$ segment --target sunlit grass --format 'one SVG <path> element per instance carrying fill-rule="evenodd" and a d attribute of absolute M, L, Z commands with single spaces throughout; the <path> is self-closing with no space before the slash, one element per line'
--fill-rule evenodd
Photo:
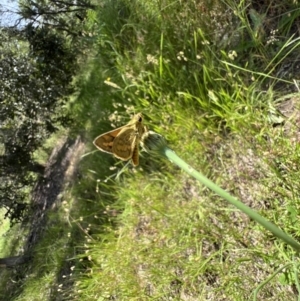
<path fill-rule="evenodd" d="M 76 122 L 70 130 L 71 135 L 82 134 L 86 143 L 86 152 L 80 160 L 79 171 L 80 175 L 71 189 L 63 195 L 64 201 L 50 216 L 46 231 L 35 251 L 35 272 L 29 276 L 19 300 L 102 300 L 250 300 L 255 289 L 282 265 L 287 265 L 286 271 L 279 273 L 263 287 L 258 296 L 262 300 L 295 300 L 293 289 L 297 284 L 294 267 L 297 271 L 293 250 L 220 198 L 167 161 L 155 158 L 141 151 L 140 166 L 135 169 L 105 153 L 98 152 L 91 143 L 100 134 L 128 122 L 134 113 L 142 112 L 147 126 L 165 137 L 172 149 L 189 164 L 227 191 L 280 227 L 298 241 L 300 237 L 297 219 L 299 208 L 299 148 L 296 112 L 286 118 L 276 109 L 283 91 L 272 89 L 280 84 L 294 85 L 292 78 L 277 79 L 284 60 L 292 58 L 299 45 L 298 40 L 289 35 L 280 37 L 272 44 L 260 30 L 261 24 L 248 18 L 247 3 L 219 3 L 185 2 L 124 1 L 115 3 L 109 2 L 88 20 L 90 28 L 94 28 L 91 56 L 74 82 L 79 89 L 70 102 L 70 109 Z M 56 143 L 53 138 L 39 157 L 44 162 L 45 153 Z M 286 33 L 288 25 L 284 24 L 279 30 Z M 298 93 L 289 96 L 298 100 Z"/>
<path fill-rule="evenodd" d="M 46 140 L 41 148 L 37 149 L 33 155 L 34 160 L 39 163 L 42 164 L 46 164 L 55 146 L 60 145 L 60 143 L 65 137 L 69 135 L 69 133 L 67 129 L 62 127 L 60 127 L 57 132 L 53 134 Z"/>
<path fill-rule="evenodd" d="M 174 36 L 163 30 L 156 32 L 139 31 L 140 24 L 130 28 L 140 41 L 134 53 L 125 52 L 121 55 L 114 49 L 118 74 L 108 71 L 110 79 L 122 89 L 104 88 L 102 101 L 93 101 L 93 106 L 99 106 L 99 114 L 91 114 L 88 119 L 88 141 L 105 130 L 100 126 L 115 110 L 121 113 L 123 121 L 129 105 L 134 104 L 136 112 L 142 111 L 148 126 L 165 137 L 173 149 L 188 163 L 279 226 L 297 239 L 299 234 L 289 216 L 296 212 L 298 194 L 294 188 L 291 195 L 289 186 L 298 187 L 298 173 L 289 169 L 297 160 L 297 146 L 292 139 L 285 137 L 284 128 L 272 127 L 277 113 L 273 111 L 276 92 L 265 88 L 264 82 L 276 80 L 273 70 L 290 54 L 284 50 L 287 44 L 282 44 L 282 50 L 273 55 L 261 42 L 262 37 L 253 32 L 253 44 L 247 44 L 248 39 L 241 35 L 242 23 L 237 20 L 246 17 L 242 8 L 235 22 L 238 26 L 235 37 L 241 43 L 238 47 L 234 39 L 214 45 L 205 27 L 196 28 L 195 23 L 184 34 L 174 25 Z M 114 298 L 118 300 L 161 299 L 168 298 L 183 299 L 248 300 L 257 286 L 271 275 L 282 262 L 281 258 L 286 258 L 285 264 L 292 262 L 293 251 L 274 239 L 271 235 L 209 191 L 172 166 L 170 162 L 155 159 L 142 152 L 141 165 L 137 170 L 126 169 L 114 183 L 105 181 L 102 172 L 107 173 L 108 164 L 114 161 L 105 154 L 91 153 L 86 159 L 92 167 L 90 176 L 95 175 L 85 188 L 93 186 L 96 193 L 94 198 L 103 201 L 113 198 L 114 202 L 104 211 L 117 225 L 105 225 L 102 234 L 93 236 L 89 251 L 92 263 L 91 271 L 84 276 L 75 294 L 86 300 Z M 289 285 L 295 282 L 291 266 L 286 273 L 275 276 L 260 292 L 261 298 L 271 298 L 274 290 L 274 300 L 282 299 L 291 300 Z M 282 178 L 282 165 L 277 163 L 279 157 L 287 163 L 289 172 Z M 106 115 L 107 95 L 114 108 Z M 242 19 L 250 32 L 257 29 Z M 113 178 L 121 170 L 118 164 L 117 169 L 111 171 Z M 159 25 L 176 20 L 164 21 L 157 16 Z M 107 79 L 98 72 L 98 78 Z"/>
<path fill-rule="evenodd" d="M 0 224 L 1 222 L 0 231 L 0 257 L 4 257 L 5 256 L 7 251 L 5 247 L 7 246 L 7 237 L 6 239 L 7 233 L 10 227 L 10 223 L 8 219 L 4 219 L 5 214 L 6 210 L 4 209 L 0 209 Z"/>

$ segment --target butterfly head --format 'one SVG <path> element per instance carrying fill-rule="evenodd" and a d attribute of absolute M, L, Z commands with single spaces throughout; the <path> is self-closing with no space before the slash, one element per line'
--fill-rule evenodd
<path fill-rule="evenodd" d="M 143 117 L 142 113 L 139 113 L 135 115 L 134 118 L 137 122 L 142 123 L 143 121 Z"/>

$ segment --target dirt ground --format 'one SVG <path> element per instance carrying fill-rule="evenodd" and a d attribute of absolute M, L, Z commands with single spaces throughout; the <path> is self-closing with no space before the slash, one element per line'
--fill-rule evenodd
<path fill-rule="evenodd" d="M 65 138 L 54 148 L 46 166 L 44 175 L 38 181 L 32 193 L 32 204 L 34 208 L 36 208 L 32 219 L 31 226 L 26 245 L 24 249 L 25 252 L 30 250 L 36 243 L 39 239 L 43 232 L 44 225 L 45 225 L 47 216 L 46 215 L 48 209 L 57 205 L 58 197 L 68 183 L 76 176 L 77 170 L 77 164 L 84 150 L 84 144 L 80 136 L 75 139 Z"/>
<path fill-rule="evenodd" d="M 65 136 L 59 140 L 56 146 L 53 150 L 49 159 L 46 165 L 44 174 L 40 177 L 33 189 L 32 196 L 32 214 L 29 222 L 24 222 L 21 227 L 30 228 L 23 247 L 23 253 L 18 256 L 13 256 L 17 254 L 9 254 L 13 257 L 8 257 L 8 262 L 15 260 L 24 263 L 29 263 L 28 265 L 18 265 L 12 269 L 8 269 L 0 270 L 0 278 L 3 272 L 9 273 L 9 280 L 6 284 L 5 292 L 0 291 L 0 301 L 4 301 L 13 300 L 16 291 L 20 291 L 20 287 L 26 274 L 30 271 L 30 260 L 34 253 L 34 249 L 39 240 L 43 236 L 47 223 L 47 212 L 55 207 L 60 205 L 60 195 L 67 185 L 71 184 L 78 173 L 77 167 L 80 159 L 84 151 L 85 145 L 81 137 L 79 135 L 74 139 Z"/>

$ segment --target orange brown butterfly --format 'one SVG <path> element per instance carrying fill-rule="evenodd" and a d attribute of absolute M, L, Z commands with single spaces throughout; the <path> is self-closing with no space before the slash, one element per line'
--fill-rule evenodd
<path fill-rule="evenodd" d="M 124 161 L 131 159 L 134 166 L 137 166 L 139 163 L 139 143 L 141 138 L 147 129 L 143 124 L 143 116 L 140 112 L 131 119 L 129 123 L 123 126 L 103 134 L 97 137 L 93 142 L 96 147 L 101 151 L 113 154 L 115 157 L 120 159 Z"/>

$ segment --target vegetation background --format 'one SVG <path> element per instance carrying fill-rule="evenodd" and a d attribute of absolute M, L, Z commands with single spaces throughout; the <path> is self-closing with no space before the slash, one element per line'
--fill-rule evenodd
<path fill-rule="evenodd" d="M 2 27 L 0 100 L 1 106 L 1 171 L 0 288 L 0 300 L 251 300 L 256 298 L 255 290 L 259 287 L 258 300 L 299 300 L 298 258 L 293 250 L 167 161 L 153 158 L 142 151 L 139 168 L 135 168 L 95 149 L 91 142 L 99 134 L 127 123 L 134 113 L 142 112 L 148 127 L 164 136 L 173 150 L 193 167 L 277 225 L 299 241 L 299 190 L 299 46 L 300 4 L 296 1 L 144 1 L 139 0 L 93 1 L 24 1 L 19 2 L 19 19 L 14 27 Z"/>

